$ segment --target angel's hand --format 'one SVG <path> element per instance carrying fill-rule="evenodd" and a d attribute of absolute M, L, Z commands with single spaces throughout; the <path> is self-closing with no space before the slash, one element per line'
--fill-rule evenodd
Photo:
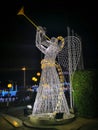
<path fill-rule="evenodd" d="M 37 27 L 37 31 L 41 33 L 45 33 L 45 31 L 43 27 L 39 26 Z"/>

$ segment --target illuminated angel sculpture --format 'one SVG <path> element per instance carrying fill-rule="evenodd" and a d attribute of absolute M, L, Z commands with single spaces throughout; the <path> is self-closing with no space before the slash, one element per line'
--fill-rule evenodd
<path fill-rule="evenodd" d="M 18 15 L 22 15 L 31 23 L 32 23 L 35 28 L 37 28 L 36 35 L 36 46 L 44 55 L 44 59 L 41 60 L 41 65 L 42 71 L 39 85 L 36 97 L 34 104 L 32 114 L 28 117 L 30 117 L 30 121 L 34 124 L 36 121 L 35 122 L 36 116 L 39 122 L 41 121 L 41 118 L 38 117 L 42 117 L 42 122 L 45 117 L 49 118 L 49 122 L 50 120 L 50 116 L 53 120 L 54 119 L 54 124 L 57 123 L 54 118 L 56 114 L 59 113 L 63 113 L 63 117 L 61 118 L 66 119 L 73 118 L 74 116 L 74 114 L 70 113 L 69 109 L 73 108 L 72 84 L 71 82 L 73 75 L 77 68 L 81 54 L 81 41 L 79 37 L 72 32 L 72 34 L 70 34 L 70 32 L 69 27 L 67 31 L 69 35 L 64 38 L 61 36 L 56 37 L 58 38 L 52 37 L 51 39 L 47 37 L 45 30 L 41 27 L 36 25 L 34 22 L 29 19 L 29 17 L 24 14 L 24 8 L 20 8 L 22 9 L 18 12 Z M 63 66 L 64 67 L 64 71 L 68 71 L 70 86 L 70 105 L 69 107 L 66 98 L 64 94 L 64 89 L 63 91 L 64 85 L 64 81 L 65 79 L 62 70 Z M 42 125 L 44 123 L 43 121 Z"/>
<path fill-rule="evenodd" d="M 43 114 L 47 114 L 51 113 L 54 114 L 60 112 L 66 113 L 68 115 L 70 114 L 68 106 L 67 101 L 64 94 L 62 81 L 63 79 L 63 75 L 61 79 L 59 75 L 60 74 L 58 74 L 60 70 L 60 66 L 56 63 L 56 58 L 57 54 L 61 51 L 64 45 L 64 38 L 60 36 L 56 38 L 52 37 L 50 40 L 46 40 L 45 36 L 45 32 L 43 28 L 41 27 L 40 26 L 37 30 L 36 35 L 36 47 L 45 55 L 41 62 L 41 65 L 42 71 L 39 86 L 36 98 L 34 105 L 32 114 L 35 115 Z"/>

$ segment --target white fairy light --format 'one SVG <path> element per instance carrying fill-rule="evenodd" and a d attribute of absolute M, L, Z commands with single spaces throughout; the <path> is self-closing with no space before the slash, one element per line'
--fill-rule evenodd
<path fill-rule="evenodd" d="M 80 59 L 81 51 L 81 42 L 80 38 L 76 35 L 75 36 L 73 31 L 72 30 L 72 34 L 71 36 L 70 31 L 68 27 L 68 35 L 69 36 L 65 37 L 65 44 L 62 50 L 63 51 L 60 51 L 57 57 L 60 64 L 61 65 L 64 67 L 64 70 L 68 71 L 69 75 L 70 89 L 70 105 L 71 109 L 73 106 L 72 97 L 73 99 L 72 94 L 73 91 L 72 86 L 72 78 L 74 74 L 74 73 L 76 70 Z"/>
<path fill-rule="evenodd" d="M 81 47 L 79 38 L 75 36 L 68 36 L 64 39 L 63 37 L 59 36 L 60 37 L 50 39 L 50 43 L 49 41 L 45 39 L 44 34 L 45 36 L 45 31 L 40 26 L 41 31 L 37 30 L 36 35 L 36 47 L 45 55 L 41 62 L 41 65 L 42 71 L 39 86 L 33 109 L 32 113 L 33 117 L 35 114 L 36 116 L 43 115 L 43 116 L 47 114 L 52 113 L 53 115 L 59 112 L 63 112 L 66 115 L 70 115 L 69 109 L 66 98 L 64 94 L 63 86 L 64 80 L 64 74 L 63 76 L 61 65 L 63 65 L 69 72 L 70 78 L 72 74 L 76 69 L 78 62 L 80 54 Z M 57 64 L 56 58 L 58 59 L 58 63 Z"/>
<path fill-rule="evenodd" d="M 64 43 L 64 38 L 60 36 L 57 38 L 52 38 L 52 40 L 50 40 L 50 42 L 46 40 L 42 41 L 43 38 L 45 34 L 44 30 L 42 28 L 42 31 L 38 31 L 37 29 L 36 38 L 36 47 L 38 47 L 40 51 L 44 53 L 45 54 L 44 58 L 41 62 L 41 65 L 42 71 L 39 86 L 36 98 L 34 105 L 32 114 L 35 115 L 50 113 L 54 113 L 61 112 L 68 114 L 70 113 L 69 110 L 66 98 L 65 97 L 63 89 L 63 85 L 62 83 L 64 79 L 63 80 L 62 72 L 60 66 L 56 61 L 57 54 L 62 50 Z M 58 44 L 58 42 L 61 42 L 61 44 Z"/>

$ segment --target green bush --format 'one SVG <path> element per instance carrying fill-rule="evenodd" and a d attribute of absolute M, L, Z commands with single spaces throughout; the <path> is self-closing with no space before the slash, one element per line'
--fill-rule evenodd
<path fill-rule="evenodd" d="M 85 70 L 83 71 L 76 71 L 73 77 L 72 84 L 74 91 L 73 95 L 74 99 L 74 106 L 76 109 L 79 116 L 88 117 L 98 117 L 98 111 L 97 113 L 98 109 L 98 88 L 97 77 L 98 73 L 97 72 L 92 70 L 92 71 Z"/>

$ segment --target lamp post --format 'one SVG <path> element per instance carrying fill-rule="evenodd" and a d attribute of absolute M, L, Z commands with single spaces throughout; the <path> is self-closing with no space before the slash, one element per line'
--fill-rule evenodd
<path fill-rule="evenodd" d="M 23 67 L 22 69 L 24 73 L 24 90 L 26 86 L 26 67 Z"/>

